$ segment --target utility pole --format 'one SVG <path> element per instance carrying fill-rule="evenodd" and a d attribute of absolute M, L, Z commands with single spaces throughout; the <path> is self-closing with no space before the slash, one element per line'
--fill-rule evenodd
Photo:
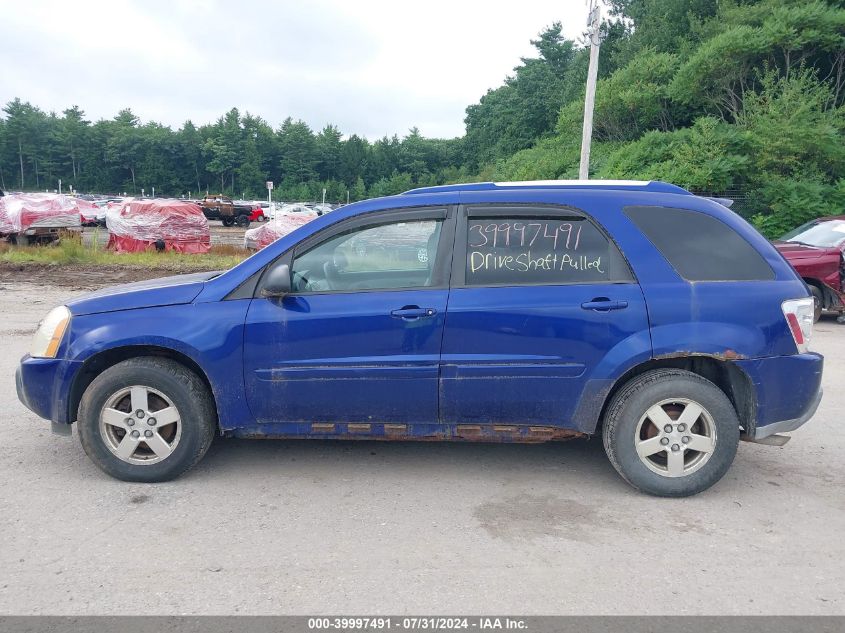
<path fill-rule="evenodd" d="M 589 168 L 594 107 L 597 78 L 599 51 L 601 42 L 600 35 L 601 11 L 597 0 L 589 0 L 590 10 L 588 18 L 588 33 L 590 40 L 590 52 L 588 74 L 586 89 L 579 174 L 579 180 L 589 180 Z"/>

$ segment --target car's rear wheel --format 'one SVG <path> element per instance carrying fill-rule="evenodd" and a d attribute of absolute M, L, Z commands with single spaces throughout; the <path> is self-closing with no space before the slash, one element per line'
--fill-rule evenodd
<path fill-rule="evenodd" d="M 197 463 L 211 444 L 216 426 L 216 414 L 212 398 L 205 384 L 191 371 L 169 359 L 143 357 L 124 361 L 102 372 L 89 386 L 81 400 L 78 419 L 80 440 L 85 451 L 98 467 L 116 478 L 128 481 L 151 482 L 164 481 L 175 478 Z"/>
<path fill-rule="evenodd" d="M 250 220 L 248 216 L 242 214 L 237 217 L 236 222 L 239 227 L 243 228 L 247 228 L 250 224 Z"/>
<path fill-rule="evenodd" d="M 739 419 L 729 399 L 715 384 L 694 373 L 676 369 L 647 371 L 624 385 L 610 403 L 604 420 L 603 433 L 604 446 L 612 464 L 625 480 L 642 491 L 659 496 L 678 497 L 692 495 L 707 489 L 721 479 L 733 462 L 739 439 Z"/>

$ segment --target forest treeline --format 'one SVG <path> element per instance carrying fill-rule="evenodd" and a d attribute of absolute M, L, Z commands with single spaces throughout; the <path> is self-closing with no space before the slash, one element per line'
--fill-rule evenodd
<path fill-rule="evenodd" d="M 603 27 L 591 169 L 591 177 L 663 179 L 705 194 L 742 190 L 746 198 L 741 210 L 770 236 L 814 216 L 845 212 L 845 0 L 609 0 L 610 14 Z M 0 188 L 33 190 L 54 189 L 59 178 L 79 190 L 110 193 L 151 191 L 172 196 L 211 190 L 254 199 L 265 195 L 264 181 L 274 180 L 278 200 L 317 200 L 325 187 L 330 202 L 393 194 L 415 186 L 477 180 L 517 180 L 577 177 L 588 51 L 583 42 L 563 38 L 561 24 L 553 24 L 532 40 L 537 55 L 523 59 L 503 83 L 466 108 L 466 135 L 453 139 L 426 139 L 414 128 L 403 135 L 370 140 L 332 125 L 313 131 L 305 122 L 287 119 L 275 128 L 259 116 L 232 108 L 214 123 L 199 126 L 187 120 L 179 129 L 142 121 L 128 108 L 111 119 L 93 122 L 76 106 L 54 114 L 17 98 L 5 105 L 0 123 Z"/>

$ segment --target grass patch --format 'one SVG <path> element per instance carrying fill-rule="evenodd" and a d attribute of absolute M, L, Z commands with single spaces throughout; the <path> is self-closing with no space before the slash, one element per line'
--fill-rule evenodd
<path fill-rule="evenodd" d="M 19 265 L 30 265 L 69 266 L 69 265 L 122 267 L 174 271 L 204 271 L 229 269 L 247 258 L 251 253 L 244 249 L 226 245 L 212 246 L 210 252 L 205 254 L 181 254 L 173 251 L 165 252 L 150 251 L 139 253 L 124 253 L 118 254 L 100 247 L 95 238 L 90 245 L 83 244 L 81 235 L 64 236 L 58 243 L 43 245 L 19 246 L 0 241 L 0 263 Z"/>

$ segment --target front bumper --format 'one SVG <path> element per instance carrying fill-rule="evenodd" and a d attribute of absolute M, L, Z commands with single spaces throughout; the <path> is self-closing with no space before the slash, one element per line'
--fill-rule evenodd
<path fill-rule="evenodd" d="M 74 420 L 69 411 L 68 400 L 75 375 L 83 363 L 59 359 L 33 358 L 27 355 L 22 358 L 16 372 L 16 389 L 18 397 L 22 404 L 37 415 L 51 421 L 54 433 L 70 434 L 70 425 Z"/>

